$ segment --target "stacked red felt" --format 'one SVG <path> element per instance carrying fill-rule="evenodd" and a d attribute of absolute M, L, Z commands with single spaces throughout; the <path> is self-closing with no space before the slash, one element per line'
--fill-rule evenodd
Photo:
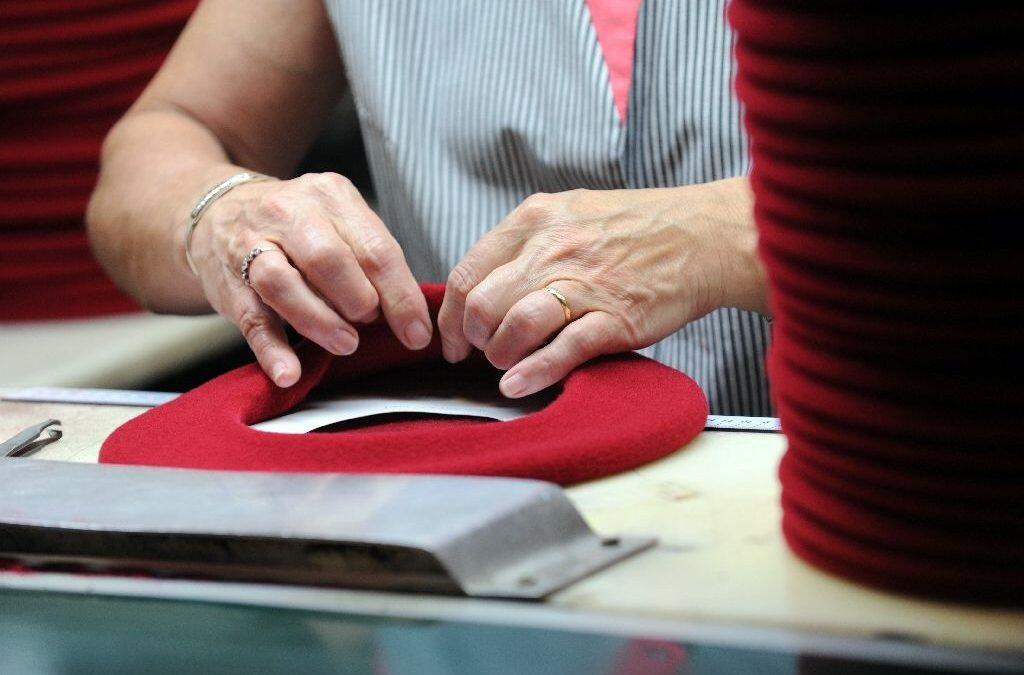
<path fill-rule="evenodd" d="M 754 188 L 761 253 L 771 282 L 775 337 L 771 363 L 773 387 L 790 446 L 781 466 L 785 537 L 798 555 L 826 570 L 882 587 L 940 597 L 1014 603 L 1024 602 L 1024 357 L 1024 276 L 1021 255 L 1024 226 L 1024 7 L 1020 2 L 884 2 L 868 0 L 734 0 L 729 15 L 737 34 L 738 88 L 752 142 Z"/>
<path fill-rule="evenodd" d="M 421 363 L 441 362 L 438 338 L 425 351 L 406 350 L 380 321 L 362 330 L 360 349 L 350 357 L 335 357 L 307 342 L 299 349 L 304 371 L 299 383 L 287 389 L 276 388 L 255 364 L 232 371 L 124 424 L 109 437 L 101 449 L 100 462 L 231 470 L 334 472 L 440 473 L 528 477 L 568 484 L 622 472 L 676 451 L 703 429 L 708 410 L 704 394 L 688 376 L 634 353 L 594 360 L 570 374 L 555 401 L 538 411 L 507 422 L 438 419 L 373 426 L 338 433 L 286 434 L 259 431 L 247 426 L 276 416 L 299 404 L 318 384 L 337 390 L 359 378 L 400 371 Z M 500 373 L 484 362 L 459 368 L 461 376 L 489 382 L 496 390 Z M 427 302 L 435 318 L 443 296 L 444 285 L 424 285 Z"/>
<path fill-rule="evenodd" d="M 20 0 L 0 4 L 0 320 L 22 320 L 107 314 L 135 310 L 137 306 L 117 290 L 90 254 L 83 226 L 85 208 L 96 179 L 101 143 L 107 131 L 133 102 L 161 64 L 197 0 Z"/>

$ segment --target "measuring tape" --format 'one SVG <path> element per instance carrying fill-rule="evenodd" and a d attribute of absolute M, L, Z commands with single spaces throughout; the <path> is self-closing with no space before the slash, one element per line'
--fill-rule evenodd
<path fill-rule="evenodd" d="M 4 394 L 2 399 L 11 401 L 124 406 L 139 407 L 154 407 L 170 401 L 180 395 L 176 393 L 111 389 L 35 387 Z M 770 417 L 756 417 L 709 415 L 705 427 L 710 430 L 725 430 L 755 432 L 777 432 L 781 430 L 778 418 Z"/>

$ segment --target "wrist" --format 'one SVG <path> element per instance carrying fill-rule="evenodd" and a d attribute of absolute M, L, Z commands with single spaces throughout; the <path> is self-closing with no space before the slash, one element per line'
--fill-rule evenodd
<path fill-rule="evenodd" d="M 184 244 L 185 260 L 193 275 L 198 276 L 197 255 L 200 260 L 204 254 L 209 252 L 209 245 L 215 234 L 215 223 L 226 217 L 236 221 L 244 208 L 245 196 L 237 192 L 251 185 L 270 179 L 268 177 L 254 172 L 240 171 L 220 180 L 207 190 L 195 203 L 188 215 L 188 222 L 185 228 Z"/>
<path fill-rule="evenodd" d="M 767 298 L 767 282 L 765 270 L 758 254 L 758 233 L 753 214 L 753 197 L 747 177 L 736 177 L 706 184 L 710 198 L 708 222 L 717 230 L 710 235 L 723 245 L 719 248 L 722 290 L 720 303 L 722 307 L 731 307 L 764 314 L 768 313 Z"/>
<path fill-rule="evenodd" d="M 757 253 L 757 238 L 755 230 L 750 242 L 745 244 L 740 255 L 740 262 L 737 266 L 731 283 L 727 284 L 723 300 L 723 306 L 765 314 L 769 313 L 767 298 L 767 280 L 764 267 Z"/>

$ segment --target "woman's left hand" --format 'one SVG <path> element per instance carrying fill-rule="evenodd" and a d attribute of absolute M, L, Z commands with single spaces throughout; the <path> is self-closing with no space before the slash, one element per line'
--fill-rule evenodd
<path fill-rule="evenodd" d="M 445 358 L 453 363 L 467 358 L 473 346 L 483 351 L 492 364 L 508 371 L 501 380 L 500 389 L 508 397 L 523 397 L 557 383 L 573 369 L 596 356 L 646 347 L 718 307 L 731 306 L 763 312 L 766 304 L 764 274 L 755 252 L 757 238 L 751 211 L 751 198 L 745 177 L 698 185 L 670 188 L 604 191 L 579 190 L 530 196 L 472 248 L 451 272 L 438 322 Z M 568 324 L 561 301 L 547 289 L 552 287 L 564 297 L 572 313 Z"/>

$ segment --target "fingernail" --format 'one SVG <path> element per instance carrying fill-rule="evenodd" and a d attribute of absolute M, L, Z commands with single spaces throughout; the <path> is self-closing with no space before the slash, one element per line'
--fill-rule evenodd
<path fill-rule="evenodd" d="M 503 379 L 500 383 L 499 387 L 501 391 L 506 397 L 513 398 L 520 396 L 526 389 L 528 384 L 526 380 L 522 375 L 515 373 Z"/>
<path fill-rule="evenodd" d="M 407 344 L 414 349 L 421 349 L 427 346 L 431 340 L 430 331 L 422 321 L 416 320 L 411 323 L 406 329 L 405 334 Z"/>
<path fill-rule="evenodd" d="M 356 351 L 358 344 L 358 336 L 347 330 L 341 329 L 338 333 L 333 343 L 332 351 L 337 354 L 342 356 L 349 355 Z"/>
<path fill-rule="evenodd" d="M 278 363 L 272 367 L 271 378 L 276 385 L 280 387 L 283 387 L 282 381 L 286 372 L 287 368 L 284 363 Z"/>

